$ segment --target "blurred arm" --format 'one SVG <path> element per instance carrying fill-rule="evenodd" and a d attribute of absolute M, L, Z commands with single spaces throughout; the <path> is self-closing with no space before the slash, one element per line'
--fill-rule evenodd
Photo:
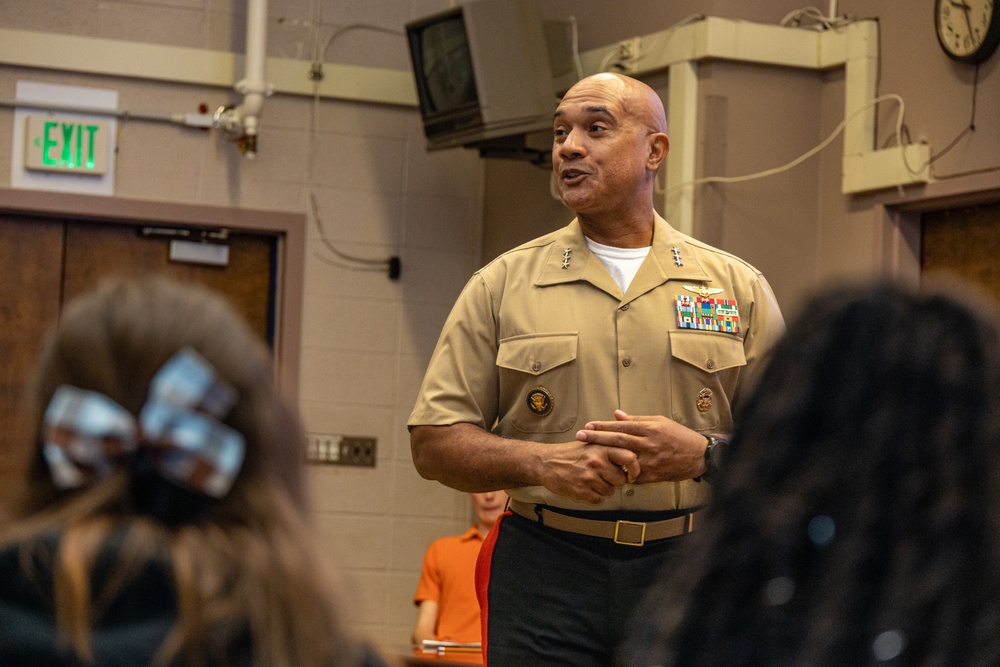
<path fill-rule="evenodd" d="M 439 610 L 439 602 L 431 600 L 425 600 L 420 602 L 418 609 L 418 617 L 412 635 L 412 640 L 415 645 L 419 646 L 423 640 L 436 640 L 436 629 Z"/>

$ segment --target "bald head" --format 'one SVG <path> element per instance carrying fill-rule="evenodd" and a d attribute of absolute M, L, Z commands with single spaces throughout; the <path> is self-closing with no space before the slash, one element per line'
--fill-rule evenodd
<path fill-rule="evenodd" d="M 648 85 L 636 79 L 617 73 L 603 72 L 583 78 L 571 87 L 564 96 L 563 101 L 574 97 L 597 94 L 617 101 L 626 116 L 645 127 L 650 132 L 658 132 L 667 133 L 667 125 L 665 111 L 659 95 Z"/>

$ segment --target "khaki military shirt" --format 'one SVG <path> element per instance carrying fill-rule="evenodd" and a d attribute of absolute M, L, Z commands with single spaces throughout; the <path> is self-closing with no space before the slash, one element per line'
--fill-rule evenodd
<path fill-rule="evenodd" d="M 677 232 L 657 215 L 651 249 L 624 295 L 598 257 L 591 253 L 578 222 L 505 253 L 476 273 L 465 287 L 446 322 L 428 368 L 408 425 L 445 425 L 468 422 L 507 438 L 553 443 L 575 441 L 575 433 L 591 420 L 613 420 L 616 407 L 634 415 L 664 415 L 702 433 L 730 433 L 733 405 L 744 394 L 769 350 L 785 329 L 773 292 L 760 272 L 742 260 Z M 557 495 L 540 486 L 506 490 L 512 498 L 567 508 L 594 510 L 662 510 L 694 507 L 708 502 L 709 484 L 689 481 L 625 485 L 597 506 Z M 713 315 L 699 328 L 681 328 L 677 312 L 686 317 L 689 308 Z M 474 466 L 475 451 L 468 452 Z"/>

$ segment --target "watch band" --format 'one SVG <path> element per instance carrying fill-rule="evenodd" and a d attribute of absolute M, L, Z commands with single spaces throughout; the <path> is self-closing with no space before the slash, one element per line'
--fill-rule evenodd
<path fill-rule="evenodd" d="M 705 453 L 705 472 L 698 477 L 694 478 L 697 481 L 705 480 L 709 482 L 719 469 L 722 452 L 728 441 L 715 435 L 705 434 L 707 441 Z"/>

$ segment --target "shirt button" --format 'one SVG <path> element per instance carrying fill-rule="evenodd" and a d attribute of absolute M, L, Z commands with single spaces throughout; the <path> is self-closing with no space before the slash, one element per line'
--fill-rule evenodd
<path fill-rule="evenodd" d="M 541 370 L 541 366 L 540 362 L 535 361 L 532 365 L 532 368 L 531 366 L 533 372 L 537 372 Z"/>
<path fill-rule="evenodd" d="M 706 363 L 706 367 L 710 370 L 714 370 L 716 366 L 716 362 L 712 359 L 708 359 Z"/>
<path fill-rule="evenodd" d="M 625 357 L 622 361 L 622 365 L 625 367 L 629 367 L 630 366 L 632 362 L 630 357 Z"/>
<path fill-rule="evenodd" d="M 626 304 L 622 306 L 621 306 L 620 310 L 622 311 L 626 311 L 629 309 L 630 305 L 631 304 Z"/>
<path fill-rule="evenodd" d="M 630 497 L 634 495 L 634 489 L 630 488 L 626 490 L 625 495 Z"/>

